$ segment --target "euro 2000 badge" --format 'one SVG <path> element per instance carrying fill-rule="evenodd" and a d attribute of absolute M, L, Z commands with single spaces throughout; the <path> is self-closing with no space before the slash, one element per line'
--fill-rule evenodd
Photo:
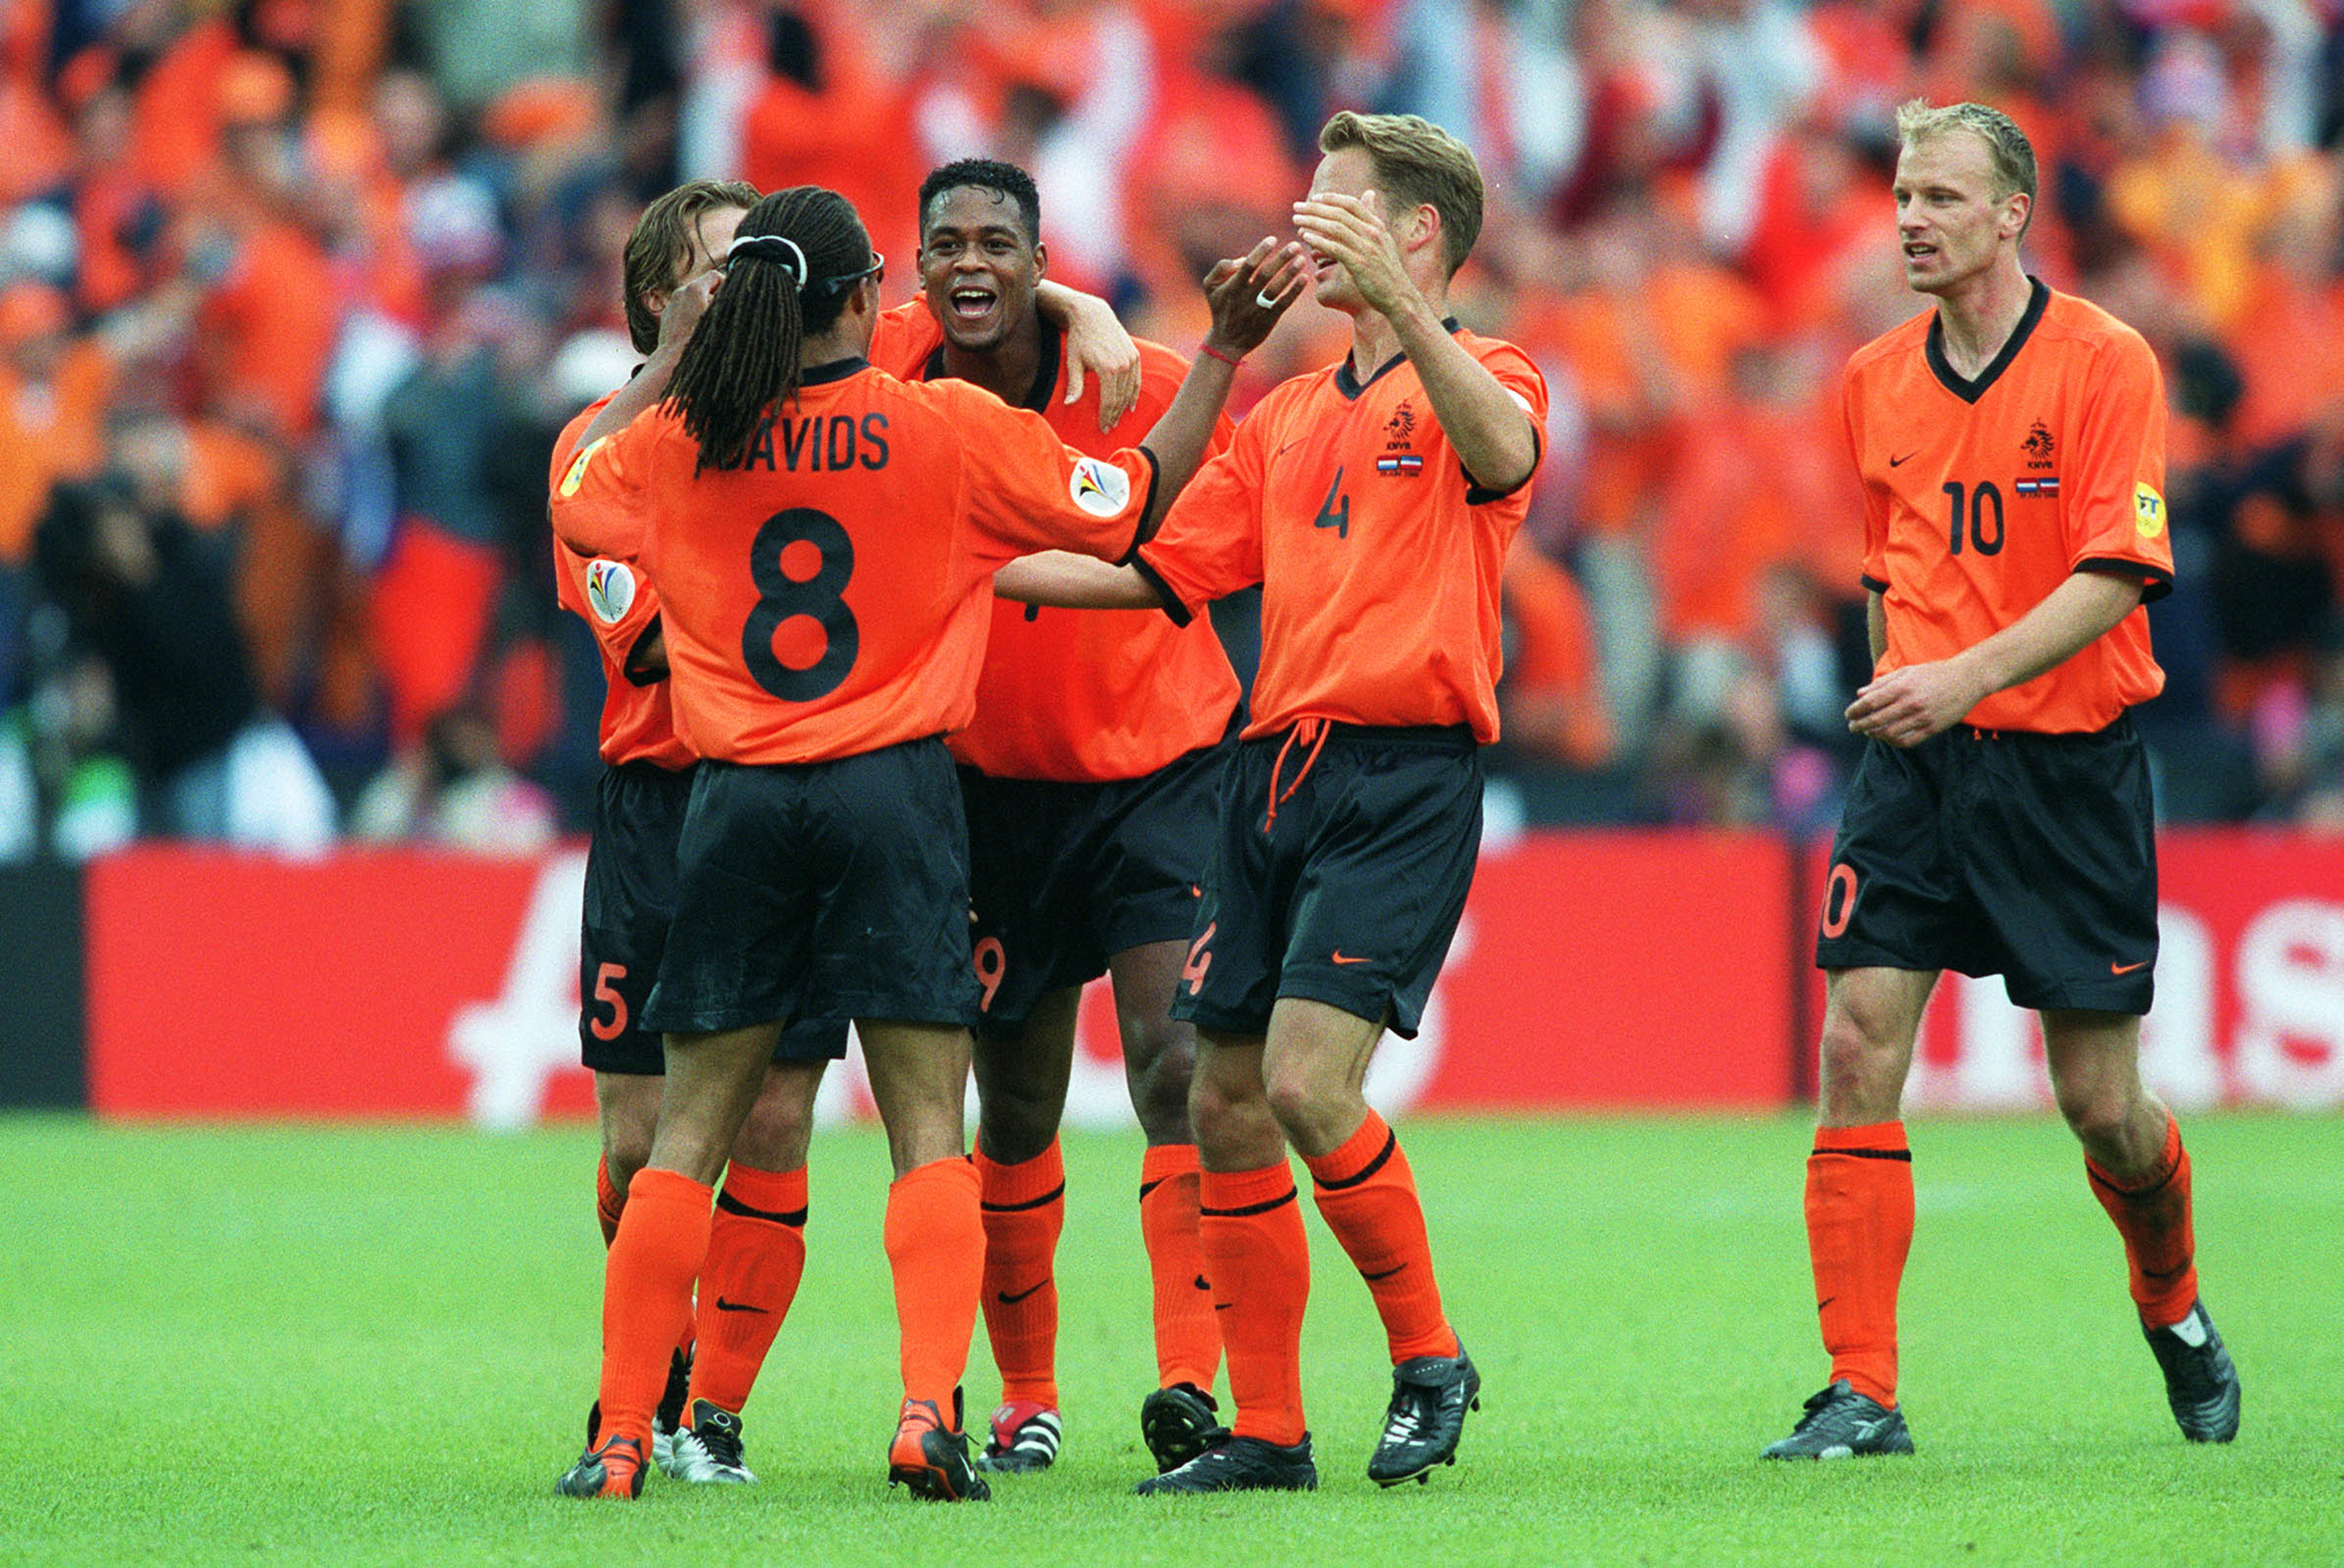
<path fill-rule="evenodd" d="M 2137 483 L 2134 494 L 2137 532 L 2144 539 L 2154 539 L 2165 531 L 2166 521 L 2164 500 L 2156 489 L 2144 481 Z"/>
<path fill-rule="evenodd" d="M 590 562 L 586 570 L 586 598 L 595 615 L 606 624 L 615 624 L 624 618 L 635 597 L 635 582 L 631 569 L 622 562 L 599 558 Z"/>
<path fill-rule="evenodd" d="M 1082 458 L 1074 464 L 1069 482 L 1070 498 L 1085 511 L 1102 518 L 1113 518 L 1126 510 L 1130 495 L 1129 478 L 1122 469 L 1093 458 Z"/>
<path fill-rule="evenodd" d="M 565 499 L 575 496 L 581 483 L 591 459 L 607 438 L 602 438 L 588 445 L 578 452 L 560 484 L 559 494 Z"/>

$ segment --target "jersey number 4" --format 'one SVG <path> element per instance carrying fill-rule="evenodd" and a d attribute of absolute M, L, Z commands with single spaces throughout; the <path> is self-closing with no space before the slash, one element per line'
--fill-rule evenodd
<path fill-rule="evenodd" d="M 1314 528 L 1322 529 L 1334 528 L 1340 538 L 1347 541 L 1350 508 L 1348 495 L 1340 493 L 1344 474 L 1339 466 L 1313 522 Z"/>
<path fill-rule="evenodd" d="M 859 626 L 842 597 L 854 571 L 854 546 L 846 530 L 830 514 L 810 508 L 792 508 L 776 513 L 761 526 L 752 545 L 751 572 L 761 596 L 742 631 L 742 647 L 747 671 L 760 687 L 784 702 L 804 703 L 827 695 L 845 681 L 859 652 Z M 813 663 L 800 667 L 785 663 L 775 650 L 775 638 L 786 622 L 803 618 L 817 624 L 822 635 L 822 652 Z"/>

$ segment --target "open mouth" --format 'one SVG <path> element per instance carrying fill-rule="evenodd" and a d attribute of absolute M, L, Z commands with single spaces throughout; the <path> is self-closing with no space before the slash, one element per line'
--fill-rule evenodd
<path fill-rule="evenodd" d="M 971 286 L 955 288 L 948 297 L 950 308 L 955 317 L 964 320 L 976 320 L 990 313 L 997 301 L 997 296 L 990 289 Z"/>

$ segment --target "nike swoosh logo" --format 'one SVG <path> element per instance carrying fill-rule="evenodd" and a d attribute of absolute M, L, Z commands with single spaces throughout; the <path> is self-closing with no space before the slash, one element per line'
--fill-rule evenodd
<path fill-rule="evenodd" d="M 721 1312 L 754 1312 L 770 1314 L 770 1310 L 751 1304 L 731 1302 L 720 1295 L 716 1302 L 717 1310 Z"/>
<path fill-rule="evenodd" d="M 1889 460 L 1889 466 L 1893 468 L 1899 467 L 1903 463 L 1917 454 L 1916 452 L 1909 452 L 1902 456 L 1893 457 Z"/>
<path fill-rule="evenodd" d="M 1817 1308 L 1819 1313 L 1836 1300 L 1836 1295 L 1831 1298 L 1827 1298 L 1818 1302 Z"/>
<path fill-rule="evenodd" d="M 2111 974 L 2115 976 L 2121 976 L 2134 972 L 2145 966 L 2151 961 L 2144 960 L 2127 965 L 2118 965 L 2112 962 L 2110 966 Z"/>
<path fill-rule="evenodd" d="M 996 1293 L 996 1298 L 1001 1303 L 1014 1305 L 1029 1298 L 1050 1282 L 1049 1278 L 1046 1279 L 1025 1290 L 1015 1294 L 1004 1291 Z"/>
<path fill-rule="evenodd" d="M 1361 956 L 1358 957 L 1346 956 L 1339 950 L 1334 950 L 1331 955 L 1332 961 L 1338 965 L 1352 965 L 1365 963 L 1369 961 L 1367 957 Z"/>
<path fill-rule="evenodd" d="M 1404 1270 L 1408 1266 L 1404 1262 L 1388 1270 L 1373 1273 L 1363 1272 L 1362 1277 L 1367 1281 L 1373 1282 L 1392 1277 Z"/>
<path fill-rule="evenodd" d="M 1229 1310 L 1235 1303 L 1216 1301 L 1215 1305 L 1216 1310 Z"/>

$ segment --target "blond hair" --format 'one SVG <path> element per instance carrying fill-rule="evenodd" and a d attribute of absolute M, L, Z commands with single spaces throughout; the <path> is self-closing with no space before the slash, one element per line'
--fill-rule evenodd
<path fill-rule="evenodd" d="M 659 319 L 645 301 L 649 293 L 670 293 L 686 280 L 678 275 L 690 256 L 698 220 L 709 211 L 731 206 L 747 211 L 761 200 L 761 193 L 748 182 L 693 179 L 652 200 L 638 219 L 622 250 L 622 295 L 629 336 L 636 351 L 648 355 L 658 346 Z"/>
<path fill-rule="evenodd" d="M 1981 138 L 1988 148 L 1992 199 L 1998 203 L 2016 194 L 2024 194 L 2029 201 L 2028 217 L 2020 232 L 2021 238 L 2031 225 L 2034 204 L 2038 195 L 2038 168 L 2030 140 L 2008 115 L 1985 105 L 1968 101 L 1937 107 L 1924 98 L 1914 98 L 1898 106 L 1894 121 L 1901 145 L 1908 147 L 1949 132 L 1965 130 Z"/>
<path fill-rule="evenodd" d="M 1484 185 L 1474 154 L 1453 134 L 1416 115 L 1367 115 L 1348 110 L 1337 113 L 1321 130 L 1318 144 L 1324 154 L 1356 147 L 1369 154 L 1379 190 L 1386 197 L 1387 212 L 1429 204 L 1440 215 L 1449 275 L 1453 275 L 1470 255 L 1482 224 Z"/>

